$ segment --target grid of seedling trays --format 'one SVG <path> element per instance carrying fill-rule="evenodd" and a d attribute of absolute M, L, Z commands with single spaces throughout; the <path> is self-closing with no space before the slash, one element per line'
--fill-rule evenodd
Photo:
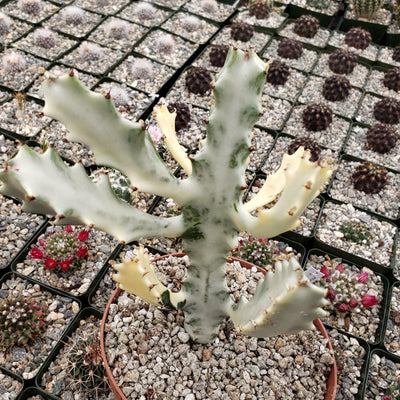
<path fill-rule="evenodd" d="M 339 364 L 338 399 L 382 399 L 388 387 L 400 377 L 400 252 L 397 248 L 399 220 L 400 176 L 400 142 L 384 155 L 366 148 L 366 131 L 375 123 L 372 106 L 383 97 L 400 98 L 399 92 L 388 90 L 382 83 L 385 71 L 400 65 L 392 57 L 398 35 L 388 33 L 383 25 L 346 18 L 348 4 L 331 1 L 326 9 L 305 8 L 304 1 L 297 4 L 276 3 L 265 20 L 249 16 L 248 5 L 229 2 L 182 0 L 157 0 L 147 3 L 124 0 L 13 0 L 0 2 L 0 139 L 2 165 L 15 154 L 22 142 L 38 149 L 53 145 L 70 165 L 80 161 L 95 180 L 103 169 L 95 164 L 93 155 L 85 145 L 67 142 L 65 127 L 42 115 L 43 99 L 40 87 L 43 70 L 64 73 L 72 70 L 92 90 L 110 94 L 122 115 L 129 120 L 142 120 L 156 132 L 151 110 L 163 97 L 168 103 L 183 102 L 190 108 L 190 124 L 178 132 L 179 141 L 193 154 L 197 151 L 199 141 L 205 137 L 205 123 L 212 94 L 197 95 L 188 92 L 184 82 L 185 75 L 192 66 L 204 66 L 214 78 L 219 69 L 211 64 L 209 55 L 215 45 L 232 44 L 244 49 L 250 44 L 264 60 L 277 57 L 277 46 L 284 36 L 291 36 L 303 42 L 303 53 L 299 59 L 280 59 L 289 65 L 289 80 L 281 87 L 266 83 L 263 98 L 264 113 L 254 128 L 253 149 L 246 175 L 248 189 L 245 195 L 247 199 L 256 193 L 268 174 L 276 170 L 295 137 L 307 135 L 318 142 L 323 156 L 332 158 L 339 166 L 334 176 L 303 215 L 303 225 L 272 241 L 275 250 L 301 252 L 303 267 L 334 268 L 339 264 L 356 274 L 366 272 L 373 283 L 372 292 L 379 301 L 378 312 L 369 312 L 356 319 L 364 324 L 358 327 L 350 317 L 334 314 L 324 321 L 333 338 Z M 32 354 L 22 346 L 0 351 L 0 398 L 5 399 L 65 399 L 66 389 L 48 381 L 49 367 L 64 351 L 69 337 L 85 326 L 97 326 L 108 298 L 115 286 L 110 277 L 110 259 L 118 259 L 134 245 L 122 246 L 107 235 L 92 229 L 87 244 L 90 256 L 79 271 L 53 272 L 40 267 L 42 260 L 31 259 L 28 254 L 40 238 L 46 238 L 53 229 L 52 221 L 43 217 L 22 213 L 18 202 L 1 196 L 0 243 L 1 298 L 5 299 L 11 291 L 42 299 L 49 304 L 52 315 L 45 334 Z M 350 77 L 352 98 L 344 107 L 322 99 L 321 88 L 325 79 L 333 74 L 327 67 L 329 55 L 343 44 L 344 34 L 352 25 L 369 28 L 373 40 L 366 50 L 350 49 L 358 55 L 358 64 Z M 178 209 L 172 200 L 129 191 L 125 178 L 111 172 L 113 188 L 126 200 L 147 212 L 162 215 L 173 215 Z M 379 194 L 366 194 L 352 188 L 351 176 L 355 168 L 365 159 L 386 167 L 387 183 Z M 308 132 L 302 123 L 302 113 L 308 103 L 323 101 L 333 108 L 333 121 L 329 128 L 321 132 Z M 303 14 L 311 14 L 321 22 L 314 39 L 302 38 L 293 33 L 293 22 Z M 156 239 L 143 242 L 153 253 L 164 254 L 180 250 L 180 241 Z M 357 221 L 369 238 L 360 242 L 345 239 L 341 223 L 348 220 Z M 231 26 L 240 20 L 255 27 L 248 43 L 231 39 Z M 169 167 L 178 175 L 183 174 L 161 141 L 156 145 Z M 359 378 L 355 391 L 340 385 L 350 372 Z M 349 341 L 353 346 L 351 352 L 340 350 Z M 394 126 L 398 136 L 400 129 L 398 124 Z"/>

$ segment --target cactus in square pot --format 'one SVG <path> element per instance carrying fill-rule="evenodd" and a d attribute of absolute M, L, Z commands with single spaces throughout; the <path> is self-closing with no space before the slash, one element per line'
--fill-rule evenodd
<path fill-rule="evenodd" d="M 268 67 L 253 50 L 243 51 L 231 47 L 224 66 L 212 84 L 215 98 L 207 123 L 207 138 L 194 158 L 189 158 L 175 136 L 175 112 L 170 112 L 165 104 L 155 106 L 154 115 L 172 155 L 185 171 L 187 178 L 174 177 L 159 156 L 144 123 L 127 121 L 118 114 L 109 95 L 104 96 L 87 90 L 72 73 L 61 77 L 46 74 L 43 84 L 45 99 L 44 113 L 64 123 L 68 130 L 68 139 L 85 143 L 94 151 L 98 163 L 122 171 L 139 190 L 174 199 L 181 209 L 181 215 L 163 218 L 143 212 L 120 200 L 113 192 L 106 176 L 97 183 L 92 182 L 81 165 L 67 166 L 52 148 L 40 155 L 25 145 L 0 174 L 1 193 L 21 199 L 24 211 L 53 215 L 58 224 L 83 224 L 103 230 L 125 243 L 151 237 L 181 237 L 190 262 L 180 292 L 172 292 L 158 280 L 149 257 L 141 247 L 137 249 L 136 256 L 114 266 L 117 272 L 113 277 L 119 288 L 140 297 L 149 303 L 168 309 L 182 309 L 185 317 L 185 328 L 194 342 L 207 343 L 214 339 L 220 326 L 228 316 L 239 334 L 257 337 L 265 337 L 314 329 L 313 320 L 326 315 L 322 308 L 326 305 L 325 291 L 308 281 L 295 257 L 275 264 L 274 272 L 270 271 L 259 282 L 252 298 L 235 303 L 230 296 L 225 278 L 226 262 L 231 250 L 237 246 L 237 231 L 246 231 L 256 238 L 273 237 L 299 225 L 301 213 L 319 193 L 322 185 L 331 175 L 334 168 L 329 161 L 310 162 L 310 153 L 301 147 L 292 155 L 285 154 L 281 166 L 275 174 L 269 176 L 258 194 L 246 204 L 242 200 L 246 167 L 248 160 L 253 126 L 261 112 L 261 97 Z M 273 202 L 273 208 L 263 208 Z"/>

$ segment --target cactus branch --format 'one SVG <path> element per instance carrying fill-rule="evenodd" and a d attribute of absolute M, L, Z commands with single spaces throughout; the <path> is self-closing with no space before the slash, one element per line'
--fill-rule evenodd
<path fill-rule="evenodd" d="M 324 299 L 325 290 L 315 285 L 311 284 L 303 274 L 300 265 L 294 256 L 290 260 L 275 263 L 274 272 L 268 271 L 264 279 L 258 282 L 254 296 L 249 300 L 243 298 L 228 311 L 237 331 L 251 336 L 262 337 L 293 333 L 306 329 L 313 329 L 312 321 L 316 318 L 324 317 L 328 314 L 322 308 L 329 302 Z"/>
<path fill-rule="evenodd" d="M 98 183 L 94 183 L 87 175 L 82 165 L 78 164 L 68 167 L 54 149 L 50 148 L 44 154 L 39 154 L 24 144 L 15 157 L 9 161 L 7 171 L 0 172 L 0 178 L 3 183 L 1 193 L 23 200 L 23 211 L 56 216 L 56 222 L 60 224 L 82 224 L 95 227 L 108 233 L 122 241 L 129 242 L 143 237 L 164 236 L 177 236 L 183 232 L 183 223 L 180 216 L 162 219 L 150 215 L 130 206 L 116 197 L 111 188 L 107 176 L 103 177 Z"/>
<path fill-rule="evenodd" d="M 82 85 L 75 75 L 70 74 L 55 78 L 46 72 L 46 78 L 43 84 L 45 100 L 44 114 L 58 120 L 64 124 L 68 130 L 67 138 L 72 141 L 78 141 L 89 146 L 94 153 L 98 164 L 105 165 L 120 170 L 130 179 L 131 183 L 141 191 L 155 194 L 166 197 L 173 197 L 178 201 L 182 191 L 179 185 L 179 181 L 172 175 L 159 156 L 151 140 L 150 136 L 141 123 L 131 122 L 125 119 L 118 113 L 109 97 L 90 91 Z"/>

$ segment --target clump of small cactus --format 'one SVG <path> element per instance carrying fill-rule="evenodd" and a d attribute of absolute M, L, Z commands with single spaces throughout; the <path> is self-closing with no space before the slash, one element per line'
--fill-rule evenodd
<path fill-rule="evenodd" d="M 296 19 L 294 26 L 294 32 L 298 35 L 302 37 L 309 38 L 313 38 L 316 34 L 320 26 L 319 20 L 315 17 L 310 15 L 302 15 L 302 16 Z"/>
<path fill-rule="evenodd" d="M 378 11 L 382 6 L 385 1 L 386 0 L 351 0 L 351 4 L 353 5 L 353 9 L 354 13 L 357 18 L 363 18 L 368 20 L 372 20 L 375 16 Z"/>
<path fill-rule="evenodd" d="M 61 12 L 61 16 L 63 19 L 68 25 L 77 26 L 81 24 L 85 21 L 85 15 L 84 11 L 80 7 L 74 6 L 66 6 Z"/>
<path fill-rule="evenodd" d="M 299 41 L 295 39 L 289 38 L 282 38 L 279 43 L 277 49 L 277 53 L 280 57 L 290 59 L 297 59 L 301 57 L 303 52 L 303 44 Z"/>
<path fill-rule="evenodd" d="M 231 38 L 234 40 L 244 42 L 248 42 L 253 37 L 254 33 L 254 27 L 251 25 L 247 23 L 239 21 L 239 22 L 234 23 L 231 27 Z"/>
<path fill-rule="evenodd" d="M 320 270 L 324 276 L 319 284 L 327 288 L 327 297 L 329 304 L 324 308 L 331 313 L 343 317 L 354 312 L 358 313 L 363 309 L 379 305 L 377 297 L 369 293 L 368 288 L 366 284 L 368 280 L 369 276 L 368 272 L 357 272 L 353 271 L 349 268 L 344 268 L 343 263 L 337 263 L 333 261 L 324 262 Z"/>
<path fill-rule="evenodd" d="M 82 335 L 75 337 L 72 342 L 66 344 L 66 356 L 68 363 L 65 367 L 66 372 L 72 381 L 70 388 L 86 393 L 95 392 L 97 397 L 99 393 L 108 390 L 108 382 L 105 370 L 101 356 L 99 335 L 97 330 L 87 332 L 83 331 Z"/>
<path fill-rule="evenodd" d="M 38 28 L 34 33 L 33 40 L 35 45 L 46 49 L 49 49 L 55 46 L 56 42 L 56 40 L 54 32 L 47 28 Z"/>
<path fill-rule="evenodd" d="M 348 79 L 343 76 L 333 75 L 326 78 L 323 85 L 322 92 L 324 98 L 330 101 L 343 101 L 350 95 L 351 85 Z"/>
<path fill-rule="evenodd" d="M 131 71 L 133 78 L 138 79 L 146 80 L 151 78 L 153 74 L 153 66 L 151 61 L 147 59 L 141 58 L 135 60 L 131 68 Z"/>
<path fill-rule="evenodd" d="M 383 82 L 386 87 L 399 93 L 400 89 L 400 68 L 398 67 L 394 67 L 385 72 Z"/>
<path fill-rule="evenodd" d="M 45 324 L 44 320 L 45 314 L 45 310 L 43 306 L 36 302 L 34 298 L 30 297 L 9 295 L 7 298 L 0 300 L 0 344 L 5 347 L 10 348 L 14 346 L 23 346 L 32 342 L 41 335 Z"/>
<path fill-rule="evenodd" d="M 400 45 L 397 46 L 393 49 L 392 58 L 394 61 L 400 62 Z"/>
<path fill-rule="evenodd" d="M 128 37 L 130 28 L 129 27 L 129 23 L 126 21 L 119 19 L 113 19 L 113 20 L 106 24 L 105 27 L 105 32 L 107 36 L 108 37 L 113 39 L 120 40 Z"/>
<path fill-rule="evenodd" d="M 211 48 L 209 55 L 209 59 L 210 63 L 212 66 L 221 68 L 224 64 L 228 53 L 229 47 L 228 45 L 216 45 Z"/>
<path fill-rule="evenodd" d="M 376 194 L 380 192 L 384 188 L 386 184 L 388 179 L 387 174 L 387 169 L 384 167 L 368 161 L 365 161 L 357 165 L 351 177 L 352 182 L 355 189 L 363 192 L 367 194 Z"/>
<path fill-rule="evenodd" d="M 178 132 L 183 129 L 185 129 L 189 126 L 191 117 L 190 109 L 188 105 L 184 103 L 180 102 L 173 102 L 175 103 L 171 103 L 167 106 L 170 113 L 175 112 L 176 112 L 175 124 L 175 128 L 176 132 Z"/>
<path fill-rule="evenodd" d="M 327 105 L 323 104 L 312 103 L 306 106 L 303 111 L 302 118 L 303 123 L 307 130 L 314 132 L 323 130 L 327 129 L 332 122 L 333 118 L 333 113 L 331 109 Z"/>
<path fill-rule="evenodd" d="M 358 62 L 358 59 L 356 54 L 346 49 L 336 49 L 329 57 L 328 61 L 328 65 L 331 71 L 337 74 L 348 74 L 352 73 Z"/>
<path fill-rule="evenodd" d="M 201 23 L 200 19 L 194 16 L 188 15 L 190 16 L 186 16 L 182 21 L 182 27 L 188 32 L 194 32 L 198 30 L 200 28 L 201 24 Z"/>
<path fill-rule="evenodd" d="M 300 146 L 303 146 L 305 150 L 306 150 L 310 151 L 311 155 L 310 157 L 310 161 L 315 162 L 320 158 L 321 148 L 317 142 L 309 137 L 305 136 L 301 136 L 303 137 L 298 137 L 292 140 L 288 147 L 288 154 L 293 154 L 297 151 Z"/>
<path fill-rule="evenodd" d="M 4 36 L 10 32 L 11 28 L 11 18 L 2 12 L 0 12 L 0 36 Z"/>
<path fill-rule="evenodd" d="M 270 83 L 275 86 L 282 85 L 284 85 L 287 81 L 288 80 L 290 75 L 290 71 L 289 66 L 285 63 L 278 60 L 274 60 L 270 65 L 267 75 L 267 82 Z"/>
<path fill-rule="evenodd" d="M 367 30 L 360 27 L 354 27 L 356 28 L 352 28 L 345 34 L 344 43 L 349 46 L 357 49 L 362 50 L 366 49 L 370 44 L 372 39 L 371 34 Z"/>
<path fill-rule="evenodd" d="M 140 2 L 138 3 L 137 3 L 134 9 L 134 14 L 138 17 L 143 20 L 149 20 L 154 19 L 157 10 L 152 4 L 145 2 Z"/>
<path fill-rule="evenodd" d="M 249 7 L 249 15 L 251 16 L 255 16 L 257 20 L 258 19 L 267 19 L 269 15 L 270 11 L 269 3 L 263 0 L 258 0 L 253 2 L 252 2 Z"/>
<path fill-rule="evenodd" d="M 67 271 L 72 267 L 81 265 L 88 252 L 88 249 L 85 243 L 89 235 L 89 230 L 83 229 L 77 232 L 68 224 L 63 230 L 57 230 L 51 233 L 44 239 L 39 239 L 39 245 L 33 247 L 29 254 L 31 259 L 35 259 L 44 260 L 45 268 L 48 269 L 54 269 L 58 266 L 63 271 Z"/>
<path fill-rule="evenodd" d="M 100 59 L 103 55 L 103 50 L 100 46 L 95 43 L 85 41 L 78 47 L 78 52 L 82 60 L 89 62 L 96 61 Z"/>
<path fill-rule="evenodd" d="M 207 94 L 211 89 L 212 77 L 210 73 L 206 68 L 202 67 L 191 67 L 187 72 L 185 76 L 185 85 L 189 92 L 199 95 L 203 96 Z"/>
<path fill-rule="evenodd" d="M 344 235 L 344 239 L 351 242 L 360 243 L 366 241 L 370 238 L 370 234 L 369 230 L 365 225 L 358 221 L 350 220 L 352 221 L 346 221 L 340 225 L 339 231 Z"/>
<path fill-rule="evenodd" d="M 13 51 L 9 53 L 4 55 L 2 59 L 2 66 L 5 71 L 11 73 L 16 73 L 24 71 L 26 68 L 26 63 L 25 59 L 21 54 Z"/>
<path fill-rule="evenodd" d="M 168 54 L 172 53 L 175 47 L 175 41 L 173 37 L 170 35 L 166 34 L 161 36 L 156 40 L 156 45 L 157 49 L 160 53 L 167 54 Z"/>
<path fill-rule="evenodd" d="M 400 101 L 394 98 L 383 98 L 377 102 L 374 106 L 374 111 L 373 109 L 374 116 L 377 120 L 383 123 L 388 124 L 398 124 L 400 121 Z"/>
<path fill-rule="evenodd" d="M 395 382 L 386 390 L 386 394 L 383 396 L 383 400 L 400 400 L 400 377 L 399 379 L 398 377 L 397 382 Z"/>
<path fill-rule="evenodd" d="M 256 239 L 250 235 L 247 239 L 240 239 L 237 247 L 232 251 L 232 255 L 262 268 L 273 265 L 273 261 L 274 249 L 266 238 L 262 238 Z"/>
<path fill-rule="evenodd" d="M 41 0 L 19 0 L 18 2 L 18 6 L 20 10 L 24 13 L 32 15 L 39 15 L 42 9 L 42 4 Z"/>
<path fill-rule="evenodd" d="M 206 12 L 210 14 L 212 14 L 216 12 L 218 8 L 218 5 L 216 1 L 214 0 L 202 0 L 200 4 L 201 8 Z"/>
<path fill-rule="evenodd" d="M 377 123 L 369 128 L 366 134 L 367 148 L 382 154 L 386 154 L 393 148 L 394 148 L 398 140 L 398 137 L 394 128 L 390 126 L 383 124 Z"/>

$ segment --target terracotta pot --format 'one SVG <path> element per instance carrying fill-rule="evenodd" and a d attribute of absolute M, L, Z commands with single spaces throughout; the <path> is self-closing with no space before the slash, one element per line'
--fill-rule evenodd
<path fill-rule="evenodd" d="M 100 330 L 100 338 L 101 354 L 104 364 L 110 387 L 115 397 L 115 400 L 128 400 L 118 385 L 113 375 L 107 360 L 105 348 L 105 326 L 107 322 L 110 307 L 118 297 L 122 291 L 117 288 L 113 293 L 108 302 L 103 315 Z M 324 400 L 335 400 L 337 388 L 337 367 L 336 362 L 334 362 L 327 383 L 327 391 Z M 328 341 L 328 348 L 333 352 L 332 344 L 331 344 L 329 336 L 324 326 L 320 320 L 316 318 L 313 322 L 315 326 Z M 245 268 L 252 268 L 254 265 L 238 258 L 229 256 L 228 261 L 238 261 Z M 166 258 L 172 255 L 173 256 L 182 257 L 184 253 L 176 253 L 174 254 L 170 254 L 156 258 L 159 259 Z M 260 272 L 264 272 L 263 268 L 256 267 Z"/>

